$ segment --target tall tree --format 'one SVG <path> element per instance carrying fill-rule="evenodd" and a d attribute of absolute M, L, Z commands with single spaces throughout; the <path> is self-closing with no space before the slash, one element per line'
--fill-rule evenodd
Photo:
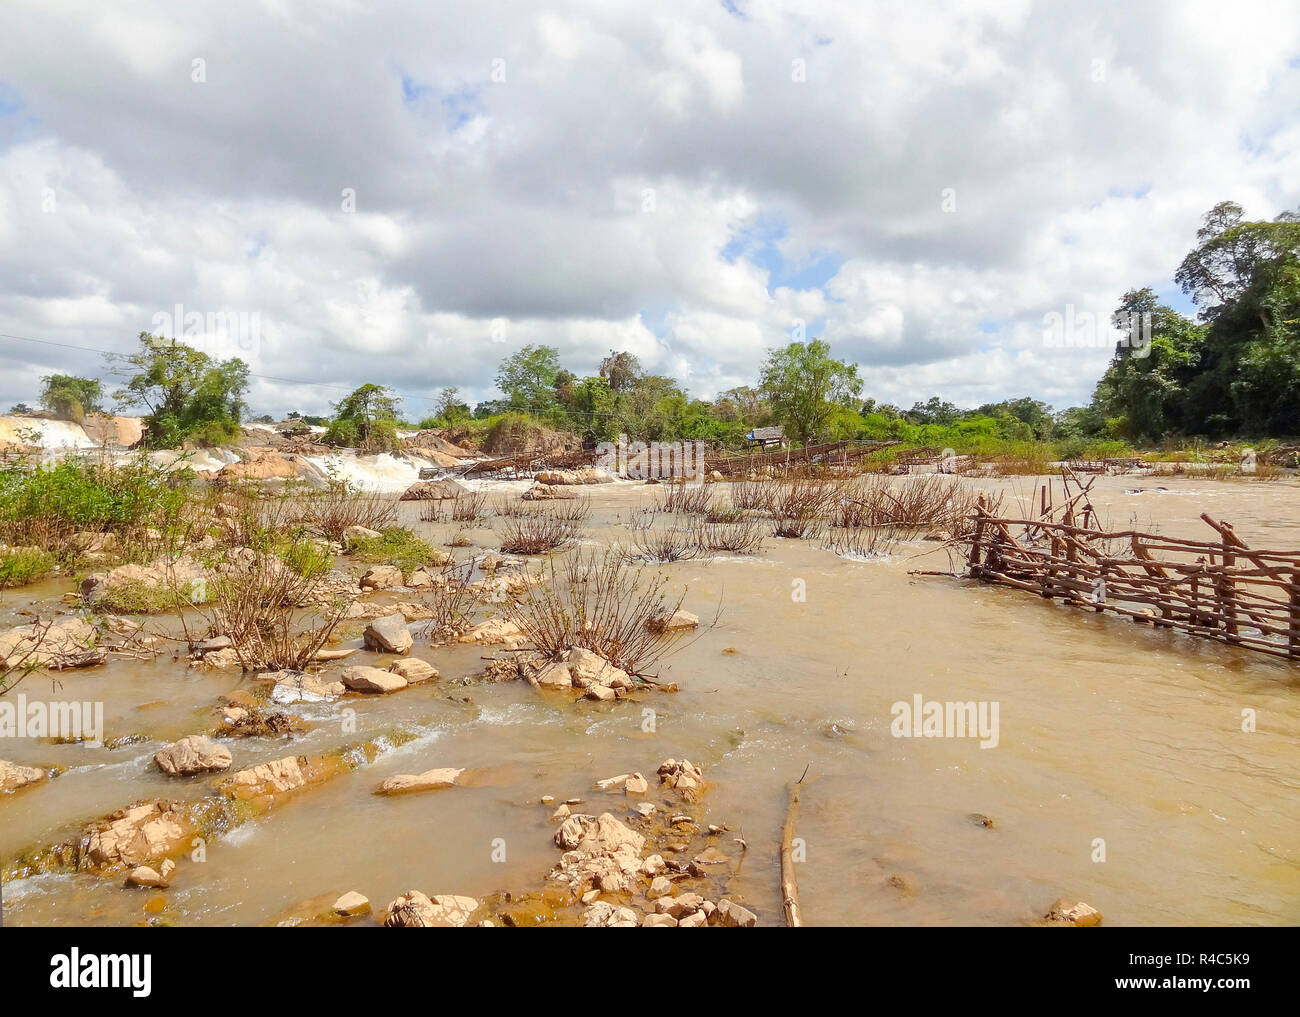
<path fill-rule="evenodd" d="M 60 418 L 80 423 L 86 415 L 101 411 L 102 387 L 100 381 L 73 376 L 53 374 L 42 378 L 43 387 L 40 399 L 42 406 Z"/>
<path fill-rule="evenodd" d="M 818 338 L 808 343 L 795 342 L 782 349 L 769 350 L 761 375 L 760 388 L 772 405 L 777 417 L 800 442 L 807 443 L 823 429 L 838 407 L 852 404 L 863 388 L 855 365 L 831 358 L 829 344 Z"/>
<path fill-rule="evenodd" d="M 245 406 L 243 398 L 248 386 L 248 367 L 241 359 L 217 360 L 174 339 L 168 339 L 141 332 L 136 353 L 108 356 L 115 373 L 127 379 L 124 388 L 114 393 L 114 399 L 125 406 L 142 406 L 147 409 L 145 443 L 154 448 L 174 448 L 188 439 L 207 444 L 219 444 L 236 436 Z"/>
<path fill-rule="evenodd" d="M 558 351 L 553 347 L 529 344 L 501 363 L 496 379 L 496 384 L 506 396 L 511 408 L 543 412 L 551 410 L 556 403 L 555 384 L 557 375 L 560 370 Z"/>

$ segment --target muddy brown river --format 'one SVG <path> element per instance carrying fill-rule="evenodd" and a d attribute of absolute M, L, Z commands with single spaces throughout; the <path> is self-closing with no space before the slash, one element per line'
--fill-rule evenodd
<path fill-rule="evenodd" d="M 558 856 L 544 795 L 585 798 L 588 810 L 618 809 L 620 796 L 592 790 L 595 778 L 654 769 L 665 757 L 689 757 L 712 783 L 702 812 L 744 838 L 748 850 L 726 842 L 725 887 L 768 924 L 782 924 L 778 849 L 789 783 L 807 772 L 797 825 L 807 853 L 797 875 L 807 924 L 919 925 L 1017 925 L 1035 920 L 1061 895 L 1084 900 L 1102 912 L 1106 925 L 1300 923 L 1300 665 L 1000 589 L 908 573 L 948 567 L 946 552 L 923 542 L 902 544 L 886 561 L 846 561 L 808 541 L 769 539 L 761 553 L 663 566 L 690 611 L 718 622 L 664 662 L 663 675 L 679 692 L 605 704 L 543 696 L 521 681 L 456 687 L 450 680 L 481 669 L 481 646 L 431 647 L 418 636 L 413 654 L 436 664 L 444 678 L 391 695 L 288 707 L 319 725 L 295 739 L 232 739 L 235 768 L 407 730 L 417 736 L 319 788 L 308 790 L 208 846 L 205 862 L 183 861 L 166 899 L 168 920 L 179 925 L 275 924 L 306 900 L 357 888 L 379 907 L 406 890 L 485 896 L 499 890 L 539 888 Z M 152 662 L 112 659 L 107 666 L 62 674 L 58 699 L 103 700 L 107 738 L 139 733 L 144 739 L 116 749 L 5 739 L 0 758 L 67 771 L 43 785 L 0 799 L 0 856 L 73 835 L 88 821 L 143 797 L 199 797 L 211 781 L 167 779 L 152 764 L 152 754 L 167 741 L 209 729 L 217 697 L 249 683 L 236 672 L 197 672 L 167 656 Z M 1246 542 L 1272 548 L 1300 547 L 1300 489 L 1294 481 L 1232 483 L 1193 478 L 1098 478 L 1093 501 L 1112 524 L 1207 540 L 1201 511 L 1232 522 Z M 3 886 L 5 923 L 15 925 L 140 923 L 150 893 L 123 889 L 120 878 L 59 874 L 11 880 Z M 893 737 L 891 706 L 917 697 L 998 704 L 998 745 L 984 749 L 975 738 Z M 436 767 L 476 768 L 473 786 L 394 799 L 372 794 L 382 778 Z M 587 539 L 610 540 L 647 490 L 621 483 L 596 488 Z M 18 625 L 20 608 L 57 603 L 70 582 L 6 592 L 0 622 Z M 1030 496 L 1032 479 L 962 482 Z M 414 505 L 402 511 L 421 534 L 444 543 L 452 527 L 416 522 Z M 36 676 L 22 686 L 28 698 L 51 696 L 48 679 Z M 344 734 L 337 720 L 340 704 L 356 711 L 356 734 Z M 482 549 L 498 548 L 490 527 L 470 532 Z M 1257 718 L 1254 732 L 1242 730 L 1247 710 Z"/>

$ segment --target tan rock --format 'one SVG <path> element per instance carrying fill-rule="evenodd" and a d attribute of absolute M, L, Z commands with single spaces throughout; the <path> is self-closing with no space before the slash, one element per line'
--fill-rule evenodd
<path fill-rule="evenodd" d="M 375 794 L 392 795 L 413 792 L 445 789 L 454 786 L 457 780 L 464 772 L 464 768 L 436 768 L 417 774 L 402 774 L 391 776 L 385 779 L 377 790 Z"/>
<path fill-rule="evenodd" d="M 369 693 L 388 693 L 398 691 L 408 686 L 407 680 L 399 674 L 373 667 L 363 666 L 353 666 L 342 669 L 341 681 L 350 690 Z"/>
<path fill-rule="evenodd" d="M 39 768 L 23 766 L 9 761 L 0 760 L 0 793 L 8 793 L 17 791 L 41 782 L 47 779 L 47 771 Z"/>
<path fill-rule="evenodd" d="M 683 631 L 695 628 L 699 625 L 699 618 L 691 613 L 680 609 L 670 614 L 666 612 L 650 619 L 646 623 L 646 627 L 654 632 L 665 633 L 676 631 Z"/>
<path fill-rule="evenodd" d="M 370 913 L 372 906 L 368 898 L 356 891 L 349 891 L 336 900 L 332 906 L 332 911 L 336 914 L 343 917 L 354 917 Z"/>
<path fill-rule="evenodd" d="M 224 771 L 232 765 L 233 758 L 229 749 L 204 735 L 190 735 L 166 746 L 154 754 L 154 761 L 161 771 L 172 776 L 188 776 L 205 772 Z"/>
<path fill-rule="evenodd" d="M 381 590 L 403 585 L 403 576 L 401 570 L 395 566 L 381 564 L 370 567 L 362 576 L 358 584 L 364 589 Z"/>
<path fill-rule="evenodd" d="M 657 914 L 647 914 L 642 921 L 642 927 L 675 927 L 679 924 L 676 919 L 669 915 Z"/>
<path fill-rule="evenodd" d="M 753 912 L 733 901 L 725 898 L 718 902 L 716 910 L 711 917 L 711 921 L 725 927 L 752 927 L 756 925 L 757 917 Z"/>
<path fill-rule="evenodd" d="M 363 639 L 367 648 L 383 652 L 399 654 L 409 653 L 413 644 L 413 638 L 407 626 L 405 618 L 399 612 L 373 620 L 365 629 Z"/>
<path fill-rule="evenodd" d="M 480 905 L 476 899 L 462 896 L 446 895 L 427 896 L 419 891 L 413 890 L 391 902 L 379 918 L 386 927 L 460 927 L 465 925 Z"/>
<path fill-rule="evenodd" d="M 515 623 L 503 618 L 493 618 L 481 623 L 459 637 L 458 642 L 470 644 L 502 645 L 508 648 L 516 648 L 524 642 L 523 633 Z"/>
<path fill-rule="evenodd" d="M 1065 898 L 1060 898 L 1054 903 L 1044 919 L 1047 923 L 1077 927 L 1089 927 L 1098 926 L 1103 922 L 1101 913 L 1086 903 Z"/>
<path fill-rule="evenodd" d="M 124 867 L 135 868 L 164 858 L 185 849 L 197 831 L 188 815 L 165 802 L 154 801 L 142 803 L 116 812 L 106 819 L 90 825 L 83 834 L 78 868 L 83 871 L 107 872 Z"/>
<path fill-rule="evenodd" d="M 408 684 L 416 684 L 426 681 L 439 679 L 440 675 L 439 671 L 432 665 L 425 661 L 417 658 L 407 658 L 396 662 L 390 667 L 390 671 L 399 675 L 406 680 Z"/>

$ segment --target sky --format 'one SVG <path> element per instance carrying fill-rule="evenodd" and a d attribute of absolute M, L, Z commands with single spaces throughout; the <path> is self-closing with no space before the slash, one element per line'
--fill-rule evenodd
<path fill-rule="evenodd" d="M 497 364 L 527 343 L 556 346 L 566 368 L 589 375 L 611 350 L 626 350 L 702 398 L 756 380 L 766 349 L 820 336 L 861 369 L 865 396 L 906 407 L 935 394 L 965 407 L 1028 394 L 1060 408 L 1085 403 L 1111 355 L 1114 337 L 1097 327 L 1127 290 L 1149 285 L 1178 309 L 1193 310 L 1172 280 L 1206 209 L 1231 198 L 1257 219 L 1300 206 L 1300 4 L 1261 2 L 1079 3 L 767 0 L 435 4 L 278 0 L 92 2 L 5 0 L 0 20 L 0 405 L 35 401 L 43 374 L 110 377 L 100 351 L 129 351 L 140 331 L 177 336 L 218 357 L 241 356 L 255 376 L 247 398 L 254 414 L 320 413 L 364 381 L 396 387 L 408 420 L 429 414 L 440 388 L 456 385 L 467 402 L 494 397 Z"/>

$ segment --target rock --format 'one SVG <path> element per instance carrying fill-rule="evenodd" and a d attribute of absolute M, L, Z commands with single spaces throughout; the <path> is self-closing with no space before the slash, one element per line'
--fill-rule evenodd
<path fill-rule="evenodd" d="M 569 500 L 577 497 L 577 493 L 568 488 L 561 486 L 554 486 L 542 483 L 535 483 L 521 496 L 524 501 L 553 500 Z"/>
<path fill-rule="evenodd" d="M 981 813 L 970 813 L 967 818 L 976 825 L 986 828 L 992 829 L 996 825 L 993 819 Z"/>
<path fill-rule="evenodd" d="M 672 882 L 663 876 L 656 876 L 652 881 L 646 895 L 648 899 L 653 900 L 672 894 Z"/>
<path fill-rule="evenodd" d="M 571 817 L 571 808 L 566 804 L 560 804 L 552 814 L 551 820 L 563 820 Z"/>
<path fill-rule="evenodd" d="M 382 912 L 380 920 L 387 927 L 463 927 L 480 905 L 475 898 L 450 895 L 436 895 L 431 898 L 418 891 L 413 890 L 395 900 Z"/>
<path fill-rule="evenodd" d="M 691 915 L 701 910 L 705 900 L 699 894 L 687 893 L 677 897 L 663 896 L 657 899 L 655 905 L 655 912 L 661 914 L 669 914 L 680 922 L 683 917 Z"/>
<path fill-rule="evenodd" d="M 42 634 L 37 633 L 35 626 L 29 625 L 17 627 L 0 635 L 0 666 L 18 667 L 20 663 L 44 665 L 57 662 L 59 658 L 79 656 L 95 646 L 98 635 L 93 625 L 81 618 L 73 616 L 54 623 Z"/>
<path fill-rule="evenodd" d="M 205 736 L 191 735 L 166 746 L 154 754 L 154 761 L 161 771 L 172 776 L 188 776 L 200 773 L 228 770 L 234 760 L 229 749 Z"/>
<path fill-rule="evenodd" d="M 586 687 L 593 682 L 610 688 L 621 687 L 628 687 L 632 684 L 629 674 L 618 668 L 598 653 L 582 647 L 572 647 L 563 660 L 573 677 L 574 684 L 580 687 Z"/>
<path fill-rule="evenodd" d="M 403 616 L 399 613 L 375 619 L 365 629 L 363 639 L 367 648 L 389 653 L 404 654 L 409 652 L 413 644 L 413 639 Z"/>
<path fill-rule="evenodd" d="M 585 698 L 601 701 L 609 701 L 617 698 L 616 692 L 611 688 L 598 684 L 593 683 L 587 687 L 585 694 Z"/>
<path fill-rule="evenodd" d="M 648 818 L 656 813 L 657 809 L 654 804 L 647 802 L 641 802 L 636 805 L 636 811 L 644 818 Z"/>
<path fill-rule="evenodd" d="M 508 648 L 516 648 L 524 642 L 523 633 L 515 623 L 503 618 L 493 618 L 481 623 L 458 638 L 457 642 L 490 645 L 502 645 Z"/>
<path fill-rule="evenodd" d="M 665 871 L 668 865 L 660 854 L 656 853 L 647 856 L 641 864 L 640 871 L 652 879 Z"/>
<path fill-rule="evenodd" d="M 611 483 L 614 479 L 612 475 L 600 469 L 587 467 L 575 470 L 563 470 L 543 471 L 536 473 L 534 478 L 536 482 L 550 486 L 559 485 L 587 485 Z"/>
<path fill-rule="evenodd" d="M 432 588 L 434 585 L 434 579 L 432 575 L 422 567 L 413 571 L 406 577 L 405 585 L 412 590 L 423 590 Z"/>
<path fill-rule="evenodd" d="M 370 567 L 361 577 L 359 584 L 363 589 L 381 590 L 403 585 L 403 575 L 401 569 L 395 566 L 382 564 Z"/>
<path fill-rule="evenodd" d="M 632 910 L 626 907 L 617 907 L 605 901 L 596 901 L 583 915 L 583 927 L 637 927 L 636 915 Z"/>
<path fill-rule="evenodd" d="M 227 649 L 233 646 L 232 640 L 227 636 L 217 636 L 200 642 L 193 645 L 192 652 L 200 655 L 204 655 L 210 652 Z"/>
<path fill-rule="evenodd" d="M 729 861 L 728 857 L 721 851 L 715 847 L 708 847 L 700 854 L 695 857 L 696 864 L 705 865 L 710 865 L 723 864 Z"/>
<path fill-rule="evenodd" d="M 216 785 L 217 791 L 227 797 L 242 801 L 251 801 L 263 805 L 273 804 L 277 798 L 286 796 L 306 787 L 322 783 L 348 768 L 347 759 L 338 755 L 287 757 L 258 765 L 220 779 Z"/>
<path fill-rule="evenodd" d="M 346 687 L 341 681 L 325 682 L 320 676 L 309 673 L 278 672 L 271 697 L 274 702 L 284 704 L 299 702 L 322 702 L 337 699 L 345 693 Z"/>
<path fill-rule="evenodd" d="M 342 669 L 341 676 L 342 683 L 350 690 L 371 693 L 386 693 L 398 691 L 408 686 L 407 680 L 399 674 L 373 667 L 363 666 L 353 666 Z"/>
<path fill-rule="evenodd" d="M 417 481 L 404 491 L 399 500 L 406 501 L 443 500 L 456 498 L 460 495 L 466 493 L 466 488 L 452 479 L 431 480 Z"/>
<path fill-rule="evenodd" d="M 104 873 L 124 867 L 136 868 L 184 850 L 197 831 L 189 815 L 166 802 L 154 801 L 139 804 L 119 811 L 87 828 L 82 835 L 82 846 L 78 860 L 78 870 Z"/>
<path fill-rule="evenodd" d="M 440 790 L 454 786 L 460 775 L 465 772 L 463 768 L 436 768 L 415 775 L 405 774 L 390 776 L 382 782 L 375 794 L 392 795 L 419 791 Z"/>
<path fill-rule="evenodd" d="M 372 907 L 368 898 L 356 891 L 349 891 L 337 899 L 332 906 L 332 911 L 337 915 L 344 917 L 354 917 L 370 913 Z"/>
<path fill-rule="evenodd" d="M 733 901 L 725 898 L 719 901 L 711 919 L 717 919 L 714 923 L 726 927 L 752 927 L 756 925 L 757 917 L 754 913 Z"/>
<path fill-rule="evenodd" d="M 647 914 L 642 921 L 642 927 L 677 927 L 678 921 L 669 915 L 655 914 Z"/>
<path fill-rule="evenodd" d="M 1079 927 L 1088 927 L 1099 926 L 1102 922 L 1102 916 L 1100 912 L 1084 902 L 1060 898 L 1054 903 L 1043 919 L 1049 924 Z"/>
<path fill-rule="evenodd" d="M 648 790 L 648 783 L 640 772 L 631 775 L 627 781 L 624 789 L 627 793 L 634 794 L 646 793 Z"/>
<path fill-rule="evenodd" d="M 411 602 L 401 602 L 396 605 L 397 611 L 407 623 L 424 620 L 428 620 L 436 617 L 436 613 L 430 608 L 424 605 Z"/>
<path fill-rule="evenodd" d="M 677 761 L 669 758 L 661 764 L 657 771 L 661 784 L 674 789 L 687 801 L 692 803 L 698 801 L 705 789 L 702 771 L 688 760 Z"/>
<path fill-rule="evenodd" d="M 345 528 L 342 534 L 342 542 L 345 547 L 357 540 L 362 539 L 382 539 L 383 535 L 381 532 L 359 525 L 355 525 Z"/>
<path fill-rule="evenodd" d="M 678 922 L 678 927 L 700 927 L 705 925 L 708 919 L 708 914 L 703 910 L 699 910 L 681 918 Z"/>
<path fill-rule="evenodd" d="M 8 793 L 17 791 L 46 780 L 48 775 L 46 770 L 38 768 L 24 766 L 8 761 L 0 760 L 0 793 Z"/>
<path fill-rule="evenodd" d="M 415 684 L 430 680 L 437 680 L 441 675 L 434 666 L 423 660 L 416 658 L 407 658 L 394 663 L 389 670 L 405 679 L 408 684 Z"/>
<path fill-rule="evenodd" d="M 240 665 L 240 660 L 237 652 L 233 647 L 229 647 L 205 653 L 190 662 L 190 667 L 209 670 L 214 669 L 226 669 Z"/>
<path fill-rule="evenodd" d="M 678 610 L 670 614 L 666 612 L 647 620 L 646 627 L 653 632 L 662 633 L 687 630 L 695 628 L 699 625 L 699 618 L 692 613 L 682 610 Z"/>
<path fill-rule="evenodd" d="M 148 866 L 138 866 L 130 871 L 127 877 L 127 884 L 142 887 L 165 889 L 169 884 L 168 880 L 158 871 Z"/>
<path fill-rule="evenodd" d="M 574 684 L 572 672 L 567 666 L 559 662 L 550 662 L 542 667 L 535 676 L 535 681 L 541 686 L 560 688 L 572 688 Z"/>

